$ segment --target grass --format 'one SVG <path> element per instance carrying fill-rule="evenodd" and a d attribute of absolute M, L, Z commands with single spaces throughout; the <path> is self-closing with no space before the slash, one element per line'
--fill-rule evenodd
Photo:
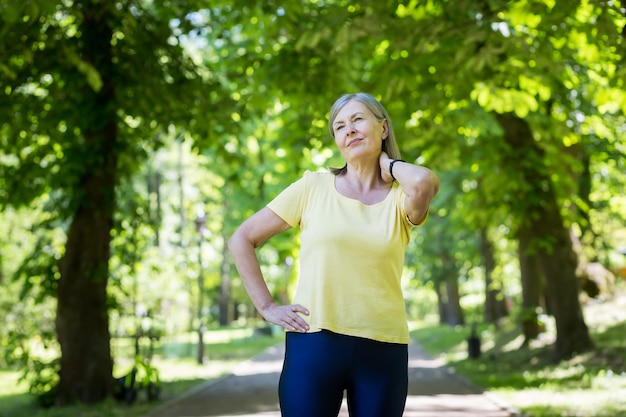
<path fill-rule="evenodd" d="M 257 335 L 251 327 L 207 330 L 204 339 L 208 362 L 203 365 L 197 364 L 197 334 L 188 334 L 164 339 L 155 344 L 152 365 L 158 369 L 162 384 L 161 397 L 156 401 L 149 402 L 143 395 L 131 406 L 111 400 L 94 406 L 76 406 L 46 409 L 42 409 L 37 406 L 33 395 L 29 394 L 27 383 L 19 383 L 20 371 L 0 371 L 0 417 L 136 417 L 200 384 L 217 379 L 228 373 L 239 363 L 282 341 L 283 335 L 265 336 Z M 116 360 L 114 370 L 116 376 L 124 375 L 131 369 L 134 350 L 134 339 L 115 339 L 111 341 L 113 355 Z M 146 351 L 149 347 L 142 344 L 142 351 Z"/>
<path fill-rule="evenodd" d="M 492 326 L 479 326 L 482 345 L 482 356 L 476 360 L 468 358 L 466 340 L 470 332 L 468 327 L 457 326 L 421 325 L 412 331 L 412 336 L 433 356 L 443 358 L 449 367 L 475 384 L 491 392 L 528 416 L 537 417 L 617 417 L 626 415 L 626 349 L 624 339 L 626 332 L 626 292 L 604 302 L 592 302 L 584 307 L 585 320 L 596 346 L 593 351 L 577 355 L 568 360 L 554 364 L 552 343 L 554 339 L 553 323 L 549 323 L 548 330 L 527 347 L 523 347 L 519 329 L 511 322 L 503 323 L 497 330 Z"/>
<path fill-rule="evenodd" d="M 523 347 L 519 329 L 513 322 L 503 322 L 497 329 L 487 325 L 479 326 L 483 354 L 477 359 L 468 359 L 466 339 L 469 335 L 469 327 L 454 327 L 420 323 L 410 334 L 433 356 L 443 358 L 449 367 L 475 384 L 489 391 L 530 417 L 620 417 L 626 415 L 626 345 L 623 338 L 626 333 L 626 292 L 622 292 L 609 301 L 590 303 L 584 307 L 585 319 L 596 346 L 594 350 L 557 363 L 552 362 L 553 323 L 548 322 L 548 330 L 528 347 Z M 197 335 L 189 334 L 161 340 L 155 347 L 153 365 L 158 368 L 163 384 L 161 398 L 155 402 L 149 402 L 143 397 L 130 407 L 112 400 L 91 407 L 79 406 L 44 410 L 37 407 L 25 384 L 18 383 L 19 372 L 0 370 L 0 417 L 137 417 L 164 402 L 204 382 L 214 380 L 227 373 L 237 364 L 282 340 L 282 336 L 259 336 L 254 334 L 252 328 L 210 329 L 205 338 L 208 363 L 202 366 L 196 363 Z M 111 345 L 116 360 L 115 375 L 122 375 L 130 369 L 134 349 L 132 339 L 114 339 Z"/>

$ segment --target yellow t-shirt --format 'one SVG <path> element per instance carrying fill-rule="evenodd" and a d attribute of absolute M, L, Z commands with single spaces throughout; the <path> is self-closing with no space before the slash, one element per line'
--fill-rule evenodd
<path fill-rule="evenodd" d="M 299 276 L 294 302 L 309 308 L 310 316 L 306 317 L 312 333 L 324 329 L 338 333 L 386 342 L 408 344 L 409 337 L 401 279 L 406 247 L 410 239 L 410 231 L 413 226 L 409 221 L 403 206 L 405 194 L 395 181 L 386 199 L 370 206 L 344 196 L 337 191 L 334 184 L 335 176 L 329 172 L 313 172 L 307 171 L 302 178 L 292 184 L 269 203 L 268 207 L 293 227 L 299 226 L 301 243 Z"/>

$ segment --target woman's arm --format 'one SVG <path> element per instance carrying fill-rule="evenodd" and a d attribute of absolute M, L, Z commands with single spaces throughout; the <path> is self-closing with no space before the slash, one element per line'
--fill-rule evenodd
<path fill-rule="evenodd" d="M 393 175 L 403 189 L 407 197 L 405 200 L 405 210 L 410 221 L 416 225 L 421 224 L 427 214 L 431 202 L 439 190 L 439 179 L 431 170 L 422 166 L 400 161 L 393 163 Z M 391 160 L 384 151 L 379 158 L 379 162 L 381 169 L 381 175 L 386 182 L 392 182 L 392 177 L 389 171 Z"/>
<path fill-rule="evenodd" d="M 306 332 L 309 327 L 305 320 L 296 313 L 298 312 L 308 315 L 308 310 L 302 306 L 295 304 L 278 306 L 272 297 L 262 274 L 256 253 L 256 249 L 272 237 L 290 228 L 289 224 L 268 208 L 264 207 L 242 223 L 228 241 L 228 248 L 234 259 L 236 267 L 243 282 L 247 292 L 258 311 L 267 321 L 281 326 L 290 331 Z"/>

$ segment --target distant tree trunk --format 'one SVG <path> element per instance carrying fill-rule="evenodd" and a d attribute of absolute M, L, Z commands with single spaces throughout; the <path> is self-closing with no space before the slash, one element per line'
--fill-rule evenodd
<path fill-rule="evenodd" d="M 464 325 L 465 323 L 464 313 L 460 304 L 460 295 L 458 282 L 458 278 L 455 273 L 454 277 L 450 276 L 446 282 L 447 304 L 447 309 L 448 315 L 447 319 L 448 324 L 453 326 L 458 325 Z"/>
<path fill-rule="evenodd" d="M 222 236 L 223 240 L 222 261 L 220 271 L 219 307 L 219 322 L 220 326 L 226 326 L 230 324 L 233 317 L 230 286 L 230 265 L 228 261 L 228 249 L 226 243 L 228 238 L 224 230 Z"/>
<path fill-rule="evenodd" d="M 524 338 L 524 345 L 528 345 L 530 341 L 536 339 L 541 332 L 541 328 L 538 317 L 538 312 L 542 306 L 545 313 L 545 304 L 541 301 L 544 297 L 543 282 L 542 272 L 536 252 L 530 250 L 530 231 L 520 229 L 517 234 L 518 238 L 518 256 L 521 274 L 522 292 L 522 306 L 520 319 L 522 326 Z"/>
<path fill-rule="evenodd" d="M 439 317 L 439 323 L 442 324 L 452 325 L 452 326 L 465 324 L 465 320 L 463 311 L 460 305 L 460 300 L 458 288 L 458 283 L 456 279 L 443 282 L 435 283 L 435 291 L 437 296 Z"/>
<path fill-rule="evenodd" d="M 434 286 L 435 291 L 437 298 L 437 303 L 439 319 L 439 324 L 448 324 L 448 319 L 447 300 L 446 293 L 441 282 L 436 282 Z"/>
<path fill-rule="evenodd" d="M 154 245 L 158 247 L 160 246 L 160 232 L 162 219 L 161 198 L 161 180 L 162 182 L 161 174 L 158 170 L 154 172 L 150 169 L 146 178 L 148 195 L 149 195 L 148 205 L 149 219 L 154 231 L 155 236 Z"/>
<path fill-rule="evenodd" d="M 452 256 L 444 250 L 440 255 L 443 267 L 441 269 L 435 288 L 438 300 L 438 305 L 440 320 L 440 324 L 461 325 L 465 323 L 464 314 L 460 304 L 460 297 L 458 283 L 457 269 Z"/>
<path fill-rule="evenodd" d="M 162 175 L 158 170 L 155 176 L 156 198 L 156 224 L 155 228 L 156 240 L 156 246 L 160 246 L 160 231 L 162 224 L 162 210 L 161 191 Z"/>
<path fill-rule="evenodd" d="M 485 322 L 497 324 L 499 319 L 505 317 L 508 313 L 506 302 L 502 289 L 502 285 L 494 283 L 493 276 L 493 272 L 496 266 L 495 257 L 493 251 L 493 246 L 489 240 L 487 235 L 487 231 L 483 228 L 480 232 L 480 247 L 485 273 L 485 295 L 484 318 Z"/>
<path fill-rule="evenodd" d="M 183 136 L 182 134 L 177 137 L 177 157 L 176 170 L 177 174 L 176 178 L 178 195 L 178 205 L 177 205 L 179 221 L 176 230 L 176 234 L 180 250 L 185 252 L 189 243 L 184 239 L 187 220 L 185 212 L 185 197 L 184 188 L 185 178 L 183 150 Z M 192 332 L 196 330 L 194 326 L 197 311 L 193 295 L 194 293 L 194 286 L 190 280 L 185 280 L 185 285 L 188 296 L 187 309 L 187 323 L 186 330 Z"/>
<path fill-rule="evenodd" d="M 65 253 L 60 264 L 60 277 L 57 290 L 58 297 L 56 323 L 57 336 L 61 347 L 61 359 L 60 380 L 57 392 L 57 402 L 62 405 L 77 401 L 88 404 L 98 402 L 113 394 L 114 389 L 108 315 L 107 284 L 109 272 L 110 241 L 113 219 L 117 166 L 117 134 L 115 96 L 111 80 L 113 75 L 111 43 L 112 31 L 108 24 L 110 17 L 107 4 L 101 3 L 96 6 L 85 6 L 81 9 L 85 20 L 81 23 L 79 47 L 82 59 L 98 70 L 103 83 L 100 91 L 95 91 L 85 83 L 82 106 L 75 110 L 84 113 L 84 124 L 81 128 L 85 142 L 84 155 L 79 156 L 82 166 L 81 181 L 71 202 L 74 213 L 68 233 Z"/>
<path fill-rule="evenodd" d="M 583 317 L 579 299 L 579 291 L 576 273 L 576 262 L 568 230 L 561 215 L 554 188 L 550 176 L 549 169 L 545 164 L 543 152 L 536 142 L 526 121 L 511 113 L 495 115 L 504 130 L 504 138 L 513 151 L 510 156 L 517 155 L 517 161 L 513 156 L 507 169 L 519 170 L 525 185 L 519 189 L 524 190 L 517 201 L 523 209 L 520 219 L 523 229 L 529 232 L 529 249 L 536 251 L 541 268 L 546 280 L 546 292 L 548 300 L 548 307 L 555 318 L 557 333 L 555 348 L 555 359 L 567 358 L 576 353 L 589 350 L 593 344 Z"/>

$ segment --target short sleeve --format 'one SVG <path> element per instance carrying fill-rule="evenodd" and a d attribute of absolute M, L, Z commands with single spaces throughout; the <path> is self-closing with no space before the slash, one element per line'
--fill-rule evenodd
<path fill-rule="evenodd" d="M 302 178 L 292 183 L 279 194 L 271 201 L 266 205 L 268 207 L 292 227 L 299 225 L 301 220 L 306 201 L 306 196 L 307 180 L 308 170 Z"/>

